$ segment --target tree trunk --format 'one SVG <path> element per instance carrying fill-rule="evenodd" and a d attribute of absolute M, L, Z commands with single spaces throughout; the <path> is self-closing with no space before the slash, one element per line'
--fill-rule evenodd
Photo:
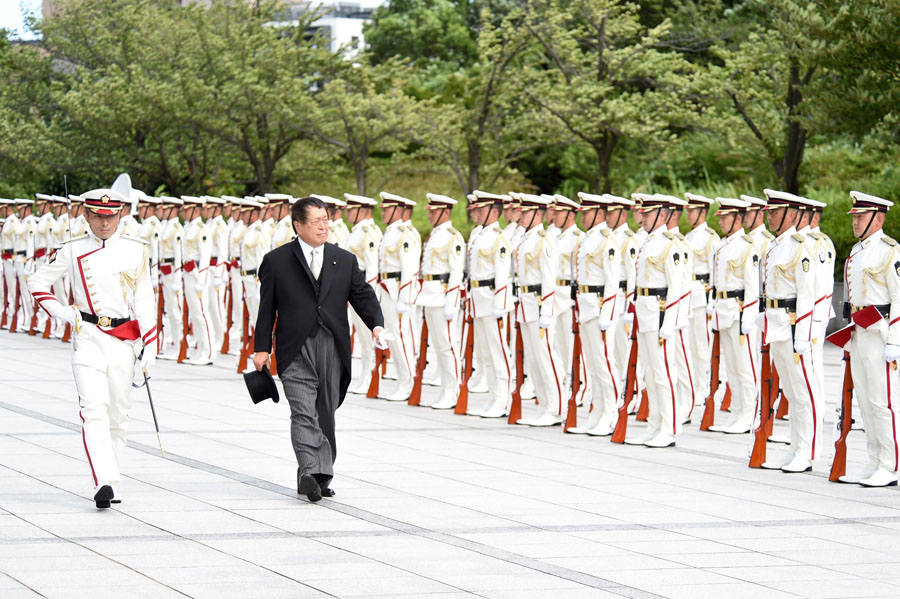
<path fill-rule="evenodd" d="M 481 151 L 480 140 L 476 139 L 469 139 L 467 142 L 467 154 L 468 162 L 467 183 L 468 189 L 464 190 L 466 194 L 472 193 L 476 189 L 478 189 L 480 182 L 480 155 Z"/>
<path fill-rule="evenodd" d="M 790 74 L 790 82 L 786 101 L 788 109 L 787 120 L 787 144 L 784 155 L 775 163 L 776 174 L 782 182 L 783 190 L 796 195 L 799 191 L 799 169 L 802 163 L 808 131 L 804 128 L 797 119 L 797 110 L 803 99 L 800 87 L 801 83 L 798 65 L 792 64 Z"/>
<path fill-rule="evenodd" d="M 365 196 L 366 194 L 367 172 L 366 162 L 364 161 L 354 163 L 354 171 L 356 179 L 357 189 L 357 194 Z"/>
<path fill-rule="evenodd" d="M 608 132 L 592 144 L 597 156 L 597 171 L 595 181 L 595 187 L 599 193 L 610 193 L 611 189 L 610 172 L 611 159 L 618 142 L 618 136 L 612 133 Z"/>

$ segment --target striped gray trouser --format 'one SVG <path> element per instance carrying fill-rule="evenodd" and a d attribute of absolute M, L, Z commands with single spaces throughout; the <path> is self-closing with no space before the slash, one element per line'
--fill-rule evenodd
<path fill-rule="evenodd" d="M 330 331 L 320 326 L 317 332 L 306 340 L 304 346 L 282 373 L 281 378 L 286 396 L 291 410 L 291 439 L 299 467 L 299 474 L 313 474 L 321 484 L 327 484 L 333 476 L 333 464 L 336 456 L 335 427 L 334 415 L 339 403 L 339 389 L 341 362 Z"/>

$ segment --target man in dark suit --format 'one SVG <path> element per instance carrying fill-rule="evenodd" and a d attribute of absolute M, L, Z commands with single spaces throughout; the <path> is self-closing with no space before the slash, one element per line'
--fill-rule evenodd
<path fill-rule="evenodd" d="M 297 235 L 295 240 L 266 254 L 259 268 L 261 295 L 255 334 L 253 363 L 258 371 L 268 364 L 274 330 L 278 370 L 291 410 L 291 439 L 298 462 L 298 492 L 313 502 L 335 495 L 329 485 L 333 477 L 333 465 L 336 454 L 334 413 L 343 400 L 351 378 L 350 336 L 347 315 L 348 301 L 372 332 L 377 346 L 386 346 L 382 312 L 374 292 L 359 269 L 355 255 L 326 241 L 329 232 L 326 205 L 318 198 L 302 198 L 291 209 L 292 224 Z"/>

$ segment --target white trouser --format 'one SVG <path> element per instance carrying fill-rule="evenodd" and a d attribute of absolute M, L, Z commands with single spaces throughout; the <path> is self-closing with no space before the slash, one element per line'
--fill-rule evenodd
<path fill-rule="evenodd" d="M 6 289 L 6 306 L 3 307 L 6 311 L 8 322 L 10 322 L 18 307 L 16 304 L 17 279 L 14 260 L 14 259 L 3 260 L 3 273 Z"/>
<path fill-rule="evenodd" d="M 208 291 L 196 291 L 195 285 L 200 281 L 200 277 L 196 270 L 184 273 L 185 290 L 188 307 L 188 317 L 192 328 L 193 338 L 197 345 L 197 350 L 192 359 L 202 361 L 212 360 L 214 355 L 212 333 L 209 317 L 209 310 Z"/>
<path fill-rule="evenodd" d="M 232 351 L 236 350 L 243 333 L 243 314 L 244 292 L 242 279 L 239 268 L 233 267 L 228 271 L 229 283 L 231 287 L 232 307 L 231 311 L 232 325 L 228 332 Z"/>
<path fill-rule="evenodd" d="M 892 364 L 884 361 L 883 354 L 885 344 L 880 332 L 874 329 L 868 330 L 856 327 L 852 333 L 851 340 L 847 347 L 851 357 L 851 370 L 856 397 L 865 427 L 867 451 L 870 464 L 895 473 L 898 469 L 898 461 L 897 416 L 895 406 L 897 395 L 897 371 L 893 369 Z M 791 404 L 791 421 L 794 417 L 793 404 Z"/>
<path fill-rule="evenodd" d="M 741 340 L 740 321 L 738 318 L 731 326 L 719 331 L 720 354 L 720 379 L 722 378 L 723 364 L 728 374 L 728 380 L 732 394 L 732 423 L 742 422 L 752 426 L 755 413 L 759 390 L 759 379 L 757 370 L 759 333 L 755 332 Z"/>
<path fill-rule="evenodd" d="M 491 316 L 473 318 L 474 347 L 473 354 L 481 354 L 485 380 L 488 386 L 491 399 L 488 410 L 499 409 L 506 409 L 511 405 L 512 377 L 513 371 L 504 323 L 505 319 L 496 319 Z"/>
<path fill-rule="evenodd" d="M 711 351 L 711 345 L 712 337 L 709 325 L 709 319 L 706 313 L 706 304 L 693 308 L 689 326 L 690 332 L 690 354 L 693 367 L 694 380 L 697 401 L 701 401 L 708 396 L 710 387 Z"/>
<path fill-rule="evenodd" d="M 824 348 L 827 325 L 827 321 L 819 321 L 813 320 L 811 324 L 812 328 L 812 337 L 813 339 L 811 349 L 813 368 L 818 389 L 823 393 L 825 388 L 824 377 Z M 821 392 L 818 397 L 824 397 Z"/>
<path fill-rule="evenodd" d="M 781 386 L 790 403 L 790 428 L 791 450 L 799 457 L 813 460 L 819 455 L 821 443 L 817 442 L 822 426 L 823 418 L 821 397 L 813 370 L 811 354 L 809 351 L 795 362 L 793 341 L 789 339 L 784 341 L 774 341 L 770 343 L 770 355 L 779 376 Z"/>
<path fill-rule="evenodd" d="M 559 313 L 554 317 L 556 322 L 554 338 L 554 348 L 560 361 L 559 363 L 561 374 L 561 378 L 565 379 L 571 372 L 573 356 L 574 342 L 574 334 L 572 328 L 572 309 Z"/>
<path fill-rule="evenodd" d="M 676 374 L 673 367 L 674 354 L 681 350 L 677 336 L 662 343 L 657 331 L 644 332 L 638 331 L 638 363 L 642 364 L 646 375 L 645 384 L 648 394 L 648 433 L 657 434 L 662 433 L 673 437 L 680 433 L 682 428 L 682 417 L 676 401 Z"/>
<path fill-rule="evenodd" d="M 227 325 L 227 316 L 225 300 L 226 287 L 229 282 L 226 276 L 224 263 L 219 263 L 209 267 L 209 284 L 207 290 L 208 297 L 209 319 L 212 332 L 213 354 L 217 353 L 222 345 L 225 329 Z"/>
<path fill-rule="evenodd" d="M 19 328 L 29 329 L 31 324 L 32 315 L 34 314 L 34 300 L 27 286 L 27 278 L 25 274 L 25 263 L 21 260 L 16 260 L 16 271 L 20 292 L 23 311 L 23 318 L 17 323 Z"/>
<path fill-rule="evenodd" d="M 583 348 L 582 361 L 590 374 L 592 397 L 589 427 L 603 421 L 609 423 L 615 422 L 617 415 L 617 402 L 621 393 L 623 381 L 614 349 L 614 327 L 609 328 L 606 332 L 600 330 L 599 317 L 580 324 L 581 339 Z"/>
<path fill-rule="evenodd" d="M 525 372 L 530 376 L 536 392 L 539 403 L 547 413 L 556 416 L 561 416 L 566 412 L 567 400 L 563 398 L 563 380 L 564 374 L 561 370 L 561 362 L 553 346 L 554 327 L 542 330 L 539 326 L 539 321 L 535 321 L 520 323 L 523 341 Z"/>
<path fill-rule="evenodd" d="M 374 347 L 373 340 L 368 327 L 358 315 L 352 307 L 348 308 L 353 326 L 356 332 L 356 347 L 360 357 L 361 371 L 360 388 L 367 389 L 371 378 L 371 372 L 374 367 L 375 363 Z"/>
<path fill-rule="evenodd" d="M 685 328 L 676 331 L 675 336 L 670 340 L 673 353 L 673 365 L 677 374 L 676 383 L 676 395 L 679 408 L 679 413 L 683 419 L 690 418 L 692 414 L 694 406 L 697 402 L 696 380 L 693 362 L 690 353 L 690 328 Z"/>
<path fill-rule="evenodd" d="M 64 274 L 52 285 L 52 289 L 55 296 L 62 306 L 66 306 L 70 305 L 68 290 L 68 275 Z M 65 322 L 60 319 L 54 318 L 53 333 L 62 336 L 62 331 L 65 327 Z"/>
<path fill-rule="evenodd" d="M 456 347 L 453 322 L 445 319 L 443 307 L 426 307 L 423 312 L 428 328 L 428 339 L 431 349 L 435 354 L 441 382 L 441 391 L 438 402 L 449 402 L 455 400 L 458 394 L 460 379 L 460 361 Z"/>
<path fill-rule="evenodd" d="M 123 341 L 102 332 L 93 325 L 83 322 L 74 340 L 73 372 L 78 393 L 84 445 L 95 486 L 120 483 L 123 452 L 127 442 L 128 411 L 131 405 L 131 385 L 134 372 L 134 347 L 132 342 Z"/>
<path fill-rule="evenodd" d="M 169 274 L 160 276 L 160 283 L 163 287 L 163 294 L 165 314 L 165 325 L 163 329 L 163 333 L 165 338 L 163 347 L 174 345 L 174 352 L 178 351 L 180 340 L 183 334 L 183 329 L 182 320 L 183 316 L 182 295 L 182 289 L 173 290 L 171 287 L 176 279 L 174 274 Z"/>
<path fill-rule="evenodd" d="M 625 328 L 625 324 L 621 316 L 615 317 L 612 327 L 607 331 L 607 335 L 612 335 L 612 348 L 618 370 L 616 373 L 619 381 L 622 381 L 623 385 L 627 374 L 628 359 L 630 354 L 630 332 L 626 332 Z M 582 332 L 582 344 L 585 335 Z"/>
<path fill-rule="evenodd" d="M 385 327 L 391 333 L 393 338 L 388 343 L 391 354 L 397 373 L 398 391 L 411 391 L 412 385 L 413 370 L 415 365 L 414 349 L 410 333 L 409 318 L 409 312 L 400 315 L 396 310 L 396 301 L 387 293 L 383 293 L 380 298 Z"/>
<path fill-rule="evenodd" d="M 260 299 L 260 284 L 256 275 L 244 275 L 242 279 L 244 291 L 244 297 L 249 315 L 248 324 L 249 329 L 248 334 L 252 334 L 254 330 L 257 319 Z"/>

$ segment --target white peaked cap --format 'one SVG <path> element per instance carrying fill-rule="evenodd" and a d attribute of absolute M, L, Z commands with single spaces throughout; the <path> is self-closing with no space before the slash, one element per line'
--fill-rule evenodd
<path fill-rule="evenodd" d="M 377 202 L 373 198 L 365 196 L 344 193 L 344 197 L 348 204 L 355 204 L 365 206 L 376 206 Z"/>

